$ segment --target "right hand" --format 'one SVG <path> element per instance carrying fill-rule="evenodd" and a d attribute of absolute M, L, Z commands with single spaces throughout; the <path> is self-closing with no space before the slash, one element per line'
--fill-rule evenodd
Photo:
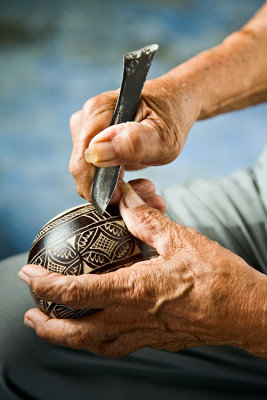
<path fill-rule="evenodd" d="M 266 299 L 267 277 L 254 269 L 238 256 L 191 228 L 185 227 L 173 222 L 153 208 L 149 207 L 134 191 L 130 184 L 122 187 L 123 197 L 120 203 L 120 212 L 130 232 L 139 239 L 149 244 L 158 251 L 159 256 L 106 274 L 85 274 L 78 276 L 63 275 L 49 271 L 37 265 L 29 265 L 22 268 L 19 277 L 30 286 L 39 297 L 47 301 L 65 305 L 74 309 L 91 308 L 102 308 L 98 313 L 76 319 L 51 319 L 41 311 L 35 308 L 28 311 L 25 316 L 25 324 L 35 329 L 39 336 L 50 343 L 75 348 L 86 349 L 95 354 L 111 357 L 122 357 L 145 346 L 176 352 L 193 346 L 208 345 L 236 345 L 260 357 L 267 357 L 266 328 L 267 319 L 266 312 L 267 303 Z"/>
<path fill-rule="evenodd" d="M 160 78 L 149 81 L 145 84 L 137 113 L 134 121 L 110 126 L 112 116 L 118 96 L 119 90 L 104 93 L 88 100 L 80 111 L 73 114 L 70 121 L 70 125 L 73 142 L 73 150 L 69 166 L 71 172 L 75 179 L 78 193 L 89 201 L 91 200 L 91 186 L 95 171 L 95 166 L 102 167 L 121 165 L 128 170 L 135 170 L 144 168 L 151 165 L 161 165 L 169 163 L 175 159 L 181 151 L 186 140 L 189 130 L 198 116 L 197 107 L 195 107 L 194 95 L 185 84 L 183 80 L 179 84 L 179 78 L 175 81 L 167 75 Z M 118 202 L 120 196 L 117 188 L 111 202 Z M 173 85 L 178 83 L 178 90 Z M 123 167 L 121 176 L 123 176 Z"/>

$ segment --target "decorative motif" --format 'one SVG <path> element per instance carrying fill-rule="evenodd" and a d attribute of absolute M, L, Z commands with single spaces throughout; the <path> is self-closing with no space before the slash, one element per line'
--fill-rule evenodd
<path fill-rule="evenodd" d="M 92 204 L 86 204 L 71 209 L 49 221 L 42 229 L 36 237 L 29 254 L 28 263 L 40 265 L 53 272 L 60 273 L 67 275 L 78 275 L 88 273 L 103 273 L 112 271 L 125 266 L 129 266 L 136 262 L 152 258 L 158 255 L 155 249 L 133 236 L 128 230 L 121 217 L 117 208 L 109 206 L 106 212 L 101 216 L 96 210 Z M 41 299 L 32 291 L 32 296 L 38 307 L 47 314 L 52 317 L 61 318 L 76 318 L 90 314 L 96 310 L 91 309 L 77 310 L 73 310 L 63 305 L 47 302 Z"/>

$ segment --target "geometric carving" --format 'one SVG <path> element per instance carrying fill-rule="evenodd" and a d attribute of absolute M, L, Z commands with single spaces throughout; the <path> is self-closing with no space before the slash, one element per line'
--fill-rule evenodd
<path fill-rule="evenodd" d="M 36 236 L 29 254 L 28 263 L 41 265 L 51 271 L 68 275 L 80 275 L 86 273 L 96 273 L 100 274 L 112 271 L 125 266 L 129 266 L 136 262 L 152 258 L 158 255 L 155 249 L 133 236 L 128 230 L 121 217 L 117 207 L 108 206 L 104 214 L 100 215 L 96 210 L 92 204 L 88 203 L 73 208 L 57 216 L 47 223 Z M 47 302 L 39 298 L 32 292 L 33 299 L 40 309 L 52 317 L 61 318 L 77 318 L 91 313 L 95 311 L 91 309 L 79 310 L 73 310 L 65 306 Z"/>

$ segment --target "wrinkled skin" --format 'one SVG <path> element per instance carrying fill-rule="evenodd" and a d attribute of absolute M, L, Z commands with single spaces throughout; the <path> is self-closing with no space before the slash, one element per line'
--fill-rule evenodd
<path fill-rule="evenodd" d="M 161 213 L 165 210 L 164 200 L 157 196 L 153 184 L 146 180 L 136 180 L 125 186 L 120 182 L 112 200 L 113 204 L 120 202 L 120 211 L 129 229 L 133 234 L 156 248 L 159 254 L 158 258 L 102 275 L 63 276 L 34 265 L 23 267 L 19 275 L 43 299 L 65 304 L 74 308 L 92 307 L 103 309 L 95 314 L 76 320 L 53 320 L 37 309 L 30 309 L 25 316 L 25 324 L 35 329 L 38 335 L 49 342 L 70 347 L 86 349 L 97 354 L 114 357 L 120 357 L 145 346 L 174 351 L 204 344 L 236 345 L 258 356 L 267 358 L 267 277 L 249 266 L 244 260 L 194 230 L 172 222 Z M 202 53 L 159 78 L 145 84 L 138 112 L 134 122 L 109 127 L 119 91 L 108 92 L 89 100 L 82 109 L 71 117 L 71 130 L 73 141 L 73 151 L 70 163 L 70 169 L 76 181 L 78 193 L 89 201 L 95 168 L 120 164 L 126 169 L 139 169 L 151 165 L 163 165 L 175 159 L 181 151 L 194 121 L 262 102 L 267 100 L 267 4 L 239 31 L 232 34 L 218 46 Z"/>
<path fill-rule="evenodd" d="M 119 91 L 106 92 L 87 101 L 81 110 L 72 115 L 70 125 L 73 142 L 73 150 L 69 165 L 70 170 L 76 182 L 78 194 L 90 201 L 91 197 L 91 186 L 95 171 L 95 166 L 102 167 L 121 165 L 127 170 L 135 170 L 142 169 L 150 165 L 163 165 L 171 162 L 178 156 L 183 147 L 190 129 L 196 118 L 196 114 L 193 110 L 193 101 L 189 104 L 185 101 L 184 97 L 180 96 L 180 102 L 172 103 L 166 95 L 165 83 L 158 79 L 147 82 L 143 91 L 135 121 L 119 124 L 109 127 Z M 118 202 L 120 197 L 120 191 L 116 190 L 111 202 Z M 123 178 L 123 169 L 121 175 Z"/>
<path fill-rule="evenodd" d="M 39 336 L 51 343 L 75 348 L 86 349 L 96 354 L 111 357 L 121 357 L 145 346 L 174 351 L 206 344 L 227 344 L 240 346 L 260 356 L 266 355 L 267 346 L 262 346 L 264 335 L 264 321 L 260 319 L 260 292 L 267 289 L 265 276 L 248 266 L 245 261 L 191 228 L 187 228 L 171 221 L 158 211 L 148 206 L 133 190 L 128 183 L 123 188 L 124 196 L 120 203 L 120 210 L 124 220 L 132 233 L 157 249 L 160 257 L 109 273 L 99 276 L 95 275 L 67 276 L 50 272 L 39 266 L 25 266 L 19 276 L 30 285 L 37 295 L 46 300 L 65 304 L 73 308 L 93 307 L 103 309 L 95 314 L 75 320 L 63 320 L 51 319 L 38 309 L 30 309 L 25 316 L 25 324 L 34 328 Z M 259 319 L 257 315 L 257 306 L 259 311 Z"/>

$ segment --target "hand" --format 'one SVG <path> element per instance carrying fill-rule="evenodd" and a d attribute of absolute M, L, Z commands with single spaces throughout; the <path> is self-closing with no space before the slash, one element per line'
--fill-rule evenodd
<path fill-rule="evenodd" d="M 156 189 L 153 183 L 147 179 L 136 179 L 129 181 L 129 183 L 137 193 L 147 204 L 163 213 L 166 211 L 166 204 L 164 199 L 160 196 L 156 194 Z M 126 183 L 120 178 L 118 181 L 116 192 L 112 198 L 112 204 L 118 204 L 121 198 L 122 194 L 122 186 Z"/>
<path fill-rule="evenodd" d="M 116 125 L 109 127 L 119 92 L 118 90 L 104 93 L 87 101 L 81 110 L 72 115 L 70 125 L 73 142 L 73 150 L 69 166 L 70 170 L 76 181 L 78 194 L 90 201 L 91 197 L 91 185 L 95 171 L 95 166 L 102 167 L 121 165 L 127 170 L 140 169 L 152 165 L 161 165 L 169 163 L 176 158 L 181 151 L 186 140 L 189 130 L 197 117 L 195 102 L 196 97 L 187 85 L 185 91 L 185 83 L 181 82 L 179 87 L 179 79 L 176 77 L 179 95 L 172 93 L 173 84 L 171 79 L 165 77 L 149 81 L 145 84 L 135 121 Z M 111 202 L 118 201 L 118 190 Z"/>
<path fill-rule="evenodd" d="M 267 356 L 266 331 L 266 277 L 250 267 L 240 258 L 191 228 L 187 228 L 173 222 L 156 210 L 148 207 L 127 183 L 123 188 L 123 198 L 120 203 L 120 210 L 124 220 L 132 233 L 157 249 L 159 257 L 145 262 L 141 262 L 130 267 L 102 275 L 62 276 L 37 266 L 24 266 L 20 275 L 40 297 L 48 301 L 63 303 L 73 308 L 102 308 L 98 313 L 75 320 L 63 320 L 51 319 L 38 309 L 30 309 L 25 316 L 25 324 L 34 328 L 40 337 L 52 343 L 77 348 L 86 349 L 96 354 L 113 357 L 120 357 L 146 346 L 173 351 L 206 344 L 227 344 L 239 346 L 260 356 Z"/>
<path fill-rule="evenodd" d="M 122 165 L 127 169 L 136 169 L 143 168 L 149 165 L 161 165 L 169 163 L 177 157 L 181 151 L 186 140 L 189 131 L 195 121 L 262 102 L 267 100 L 267 71 L 266 67 L 267 25 L 267 2 L 252 19 L 240 30 L 230 35 L 219 45 L 214 48 L 201 53 L 167 73 L 159 78 L 146 82 L 143 91 L 138 111 L 134 122 L 109 127 L 119 91 L 107 92 L 91 99 L 85 103 L 83 109 L 72 115 L 70 123 L 73 142 L 73 150 L 70 162 L 70 170 L 76 181 L 78 193 L 89 201 L 91 197 L 91 186 L 96 166 Z M 120 196 L 115 193 L 116 202 Z"/>

